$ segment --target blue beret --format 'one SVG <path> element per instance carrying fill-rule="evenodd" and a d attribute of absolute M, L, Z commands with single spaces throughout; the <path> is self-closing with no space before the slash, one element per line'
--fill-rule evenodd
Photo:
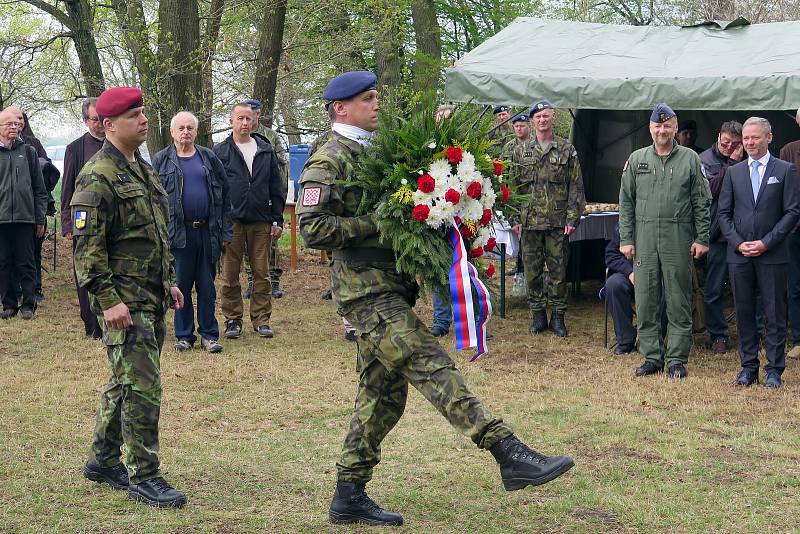
<path fill-rule="evenodd" d="M 107 89 L 100 94 L 95 107 L 98 114 L 103 117 L 115 117 L 127 111 L 144 105 L 142 93 L 140 88 L 119 86 Z"/>
<path fill-rule="evenodd" d="M 549 101 L 545 99 L 541 99 L 533 104 L 530 109 L 530 116 L 532 117 L 538 112 L 547 109 L 551 109 L 552 111 L 556 107 Z"/>
<path fill-rule="evenodd" d="M 670 106 L 664 103 L 660 103 L 655 105 L 650 117 L 650 122 L 661 123 L 665 122 L 671 118 L 676 117 L 675 113 Z"/>
<path fill-rule="evenodd" d="M 685 130 L 690 129 L 697 130 L 697 124 L 695 120 L 687 119 L 688 120 L 681 121 L 679 125 L 678 130 L 679 132 Z"/>
<path fill-rule="evenodd" d="M 367 71 L 350 71 L 339 75 L 330 80 L 324 90 L 322 95 L 326 102 L 326 107 L 334 101 L 346 100 L 359 94 L 365 91 L 372 90 L 377 88 L 377 78 L 374 73 Z"/>
<path fill-rule="evenodd" d="M 252 109 L 261 109 L 262 105 L 260 101 L 256 99 L 248 99 L 244 101 L 245 103 L 250 105 Z"/>
<path fill-rule="evenodd" d="M 521 121 L 529 121 L 530 119 L 527 113 L 517 113 L 511 120 L 511 124 Z"/>
<path fill-rule="evenodd" d="M 499 105 L 494 107 L 493 114 L 496 114 L 509 111 L 509 106 L 503 105 Z"/>

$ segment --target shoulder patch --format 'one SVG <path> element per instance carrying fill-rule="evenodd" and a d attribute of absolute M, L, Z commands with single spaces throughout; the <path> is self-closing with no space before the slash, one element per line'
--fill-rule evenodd
<path fill-rule="evenodd" d="M 73 225 L 74 229 L 82 230 L 86 225 L 88 213 L 86 210 L 77 210 L 74 212 Z"/>
<path fill-rule="evenodd" d="M 303 193 L 302 206 L 307 207 L 311 207 L 319 205 L 321 194 L 321 187 L 307 187 L 303 189 Z"/>

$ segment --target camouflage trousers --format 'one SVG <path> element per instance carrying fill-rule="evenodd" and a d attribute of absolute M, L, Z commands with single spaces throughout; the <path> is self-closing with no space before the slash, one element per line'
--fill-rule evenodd
<path fill-rule="evenodd" d="M 550 307 L 558 311 L 566 311 L 568 286 L 566 280 L 568 257 L 568 237 L 563 234 L 563 227 L 545 230 L 532 230 L 524 229 L 521 238 L 521 248 L 527 284 L 527 299 L 531 310 L 535 312 Z M 546 265 L 547 273 L 546 278 L 543 270 Z"/>
<path fill-rule="evenodd" d="M 272 284 L 279 285 L 280 279 L 284 271 L 279 267 L 280 253 L 277 239 L 273 239 L 271 244 L 269 264 L 270 266 L 269 273 L 270 279 Z M 252 288 L 253 282 L 253 275 L 250 263 L 249 253 L 245 249 L 245 255 L 243 260 L 244 266 L 248 281 L 248 287 Z"/>
<path fill-rule="evenodd" d="M 162 391 L 160 376 L 160 353 L 165 337 L 165 321 L 163 315 L 150 312 L 130 311 L 133 325 L 125 329 L 110 329 L 101 316 L 98 317 L 112 370 L 112 376 L 101 396 L 89 459 L 103 467 L 110 467 L 120 463 L 123 442 L 127 451 L 125 461 L 131 483 L 136 484 L 159 475 L 159 449 L 158 428 Z"/>
<path fill-rule="evenodd" d="M 397 423 L 404 412 L 409 383 L 417 389 L 450 423 L 456 430 L 469 437 L 481 448 L 488 448 L 513 432 L 500 418 L 493 417 L 486 407 L 469 390 L 462 375 L 449 356 L 414 313 L 406 300 L 397 293 L 384 293 L 348 310 L 346 317 L 361 334 L 357 342 L 359 383 L 353 416 L 344 442 L 341 459 L 337 464 L 339 481 L 370 481 L 374 467 L 380 462 L 382 440 Z M 366 332 L 367 325 L 374 325 L 377 318 L 377 326 Z"/>

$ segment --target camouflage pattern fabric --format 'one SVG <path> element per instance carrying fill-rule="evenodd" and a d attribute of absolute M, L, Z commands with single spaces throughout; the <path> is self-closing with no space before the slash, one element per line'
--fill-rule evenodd
<path fill-rule="evenodd" d="M 693 241 L 708 246 L 709 238 L 711 193 L 707 181 L 702 174 L 700 159 L 693 150 L 680 146 L 673 140 L 673 150 L 663 161 L 652 145 L 633 152 L 626 163 L 622 175 L 620 193 L 620 231 L 621 245 L 635 245 L 634 273 L 636 282 L 634 286 L 640 350 L 647 360 L 661 365 L 665 359 L 668 366 L 687 363 L 692 341 L 692 283 L 693 263 L 689 250 Z M 666 339 L 666 359 L 663 354 L 660 339 L 661 312 L 660 297 L 662 283 L 666 296 L 666 308 L 668 323 Z"/>
<path fill-rule="evenodd" d="M 566 225 L 577 227 L 585 205 L 584 188 L 577 153 L 572 144 L 560 137 L 554 136 L 552 140 L 542 145 L 532 137 L 529 143 L 515 144 L 511 159 L 513 163 L 517 193 L 529 195 L 530 200 L 521 208 L 520 221 L 525 229 L 533 230 L 562 229 Z"/>
<path fill-rule="evenodd" d="M 568 259 L 568 237 L 564 235 L 563 228 L 545 230 L 532 230 L 524 229 L 521 236 L 521 248 L 527 285 L 527 298 L 530 309 L 534 312 L 549 308 L 564 312 L 567 308 L 567 301 L 568 285 L 566 279 Z M 545 265 L 547 269 L 546 275 L 544 271 Z"/>
<path fill-rule="evenodd" d="M 112 370 L 112 376 L 101 396 L 89 459 L 104 467 L 111 467 L 120 463 L 121 452 L 120 448 L 124 441 L 126 448 L 126 463 L 131 483 L 137 484 L 160 475 L 158 452 L 159 448 L 158 429 L 162 391 L 160 376 L 160 352 L 164 342 L 166 327 L 163 315 L 134 310 L 131 314 L 133 325 L 125 329 L 110 329 L 102 317 L 98 317 Z"/>
<path fill-rule="evenodd" d="M 167 196 L 152 168 L 137 156 L 137 162 L 131 163 L 107 140 L 103 147 L 83 168 L 78 176 L 71 204 L 75 247 L 74 262 L 78 282 L 89 291 L 92 308 L 98 316 L 113 374 L 101 398 L 90 457 L 101 465 L 109 466 L 119 462 L 121 443 L 127 447 L 126 462 L 132 484 L 159 476 L 158 445 L 158 424 L 161 397 L 160 353 L 165 333 L 164 314 L 171 301 L 169 288 L 176 285 L 174 267 L 170 252 L 167 227 L 168 209 Z M 126 329 L 110 329 L 103 319 L 102 311 L 124 302 L 129 308 L 133 325 Z"/>
<path fill-rule="evenodd" d="M 277 158 L 280 171 L 285 180 L 288 181 L 289 175 L 289 165 L 288 152 L 279 134 L 271 128 L 269 128 L 260 123 L 258 128 L 254 133 L 261 135 L 267 139 L 272 146 Z"/>
<path fill-rule="evenodd" d="M 359 387 L 353 419 L 343 445 L 342 457 L 337 464 L 339 480 L 367 481 L 380 458 L 380 443 L 402 415 L 409 383 L 419 390 L 455 428 L 472 439 L 479 447 L 488 448 L 513 432 L 499 419 L 493 418 L 481 402 L 470 393 L 449 355 L 441 348 L 412 310 L 419 289 L 414 281 L 398 273 L 390 253 L 381 243 L 377 223 L 372 215 L 355 216 L 361 197 L 360 189 L 344 186 L 362 149 L 358 143 L 332 131 L 327 142 L 310 157 L 300 178 L 302 187 L 297 208 L 301 235 L 308 247 L 333 251 L 330 273 L 333 298 L 339 312 L 361 333 L 358 342 Z"/>
<path fill-rule="evenodd" d="M 499 158 L 503 156 L 503 149 L 509 142 L 515 139 L 514 131 L 510 121 L 503 125 L 488 132 L 486 138 L 494 143 L 492 145 L 487 151 L 489 155 L 495 158 Z"/>

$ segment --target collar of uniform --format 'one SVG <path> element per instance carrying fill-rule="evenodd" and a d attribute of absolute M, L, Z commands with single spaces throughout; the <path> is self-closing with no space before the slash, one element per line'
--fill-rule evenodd
<path fill-rule="evenodd" d="M 359 155 L 363 150 L 363 146 L 356 141 L 345 136 L 334 130 L 331 130 L 331 134 L 332 138 L 337 140 L 339 143 L 344 145 L 354 153 Z"/>
<path fill-rule="evenodd" d="M 374 132 L 370 132 L 355 126 L 341 123 L 333 123 L 331 127 L 332 130 L 349 139 L 356 141 L 362 146 L 368 146 L 374 136 Z"/>
<path fill-rule="evenodd" d="M 678 148 L 680 146 L 674 138 L 672 141 L 672 148 L 670 152 L 666 157 L 668 158 L 672 156 L 677 150 L 677 146 Z M 654 142 L 651 146 L 650 144 L 650 149 L 656 157 L 662 157 L 656 151 L 655 147 L 655 143 Z M 691 150 L 692 149 L 686 148 L 687 150 Z"/>
<path fill-rule="evenodd" d="M 101 150 L 105 151 L 114 161 L 119 169 L 123 169 L 127 168 L 130 172 L 141 179 L 145 179 L 147 177 L 142 177 L 130 164 L 126 157 L 119 150 L 113 143 L 106 139 Z M 142 172 L 146 172 L 145 167 L 146 163 L 141 159 L 137 149 L 134 153 L 135 160 L 140 166 Z"/>

